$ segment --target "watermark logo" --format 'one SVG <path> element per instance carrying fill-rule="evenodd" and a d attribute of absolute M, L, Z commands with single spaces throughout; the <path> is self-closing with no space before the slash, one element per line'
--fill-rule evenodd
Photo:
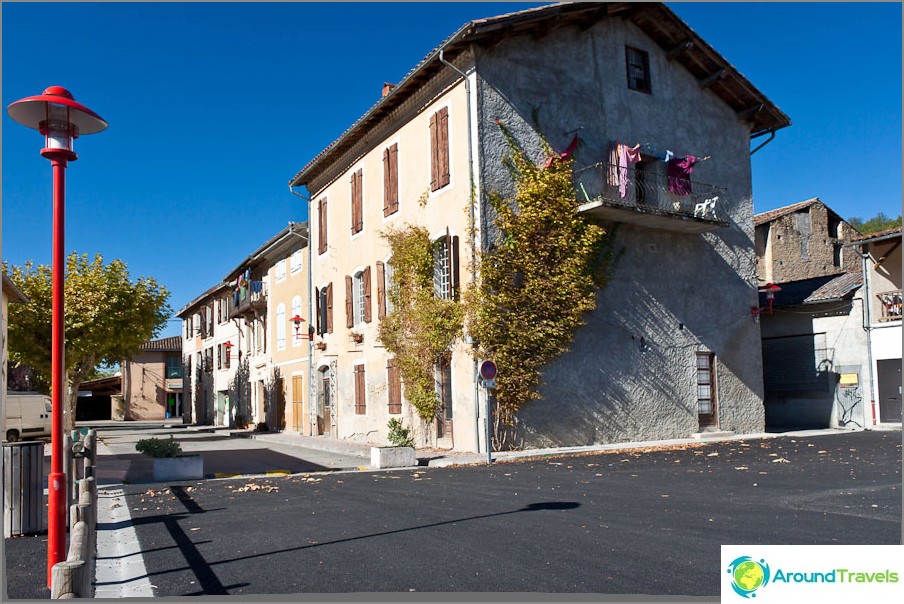
<path fill-rule="evenodd" d="M 731 585 L 735 593 L 745 598 L 751 598 L 756 597 L 756 591 L 768 584 L 770 577 L 770 569 L 764 560 L 756 561 L 748 556 L 741 556 L 732 561 L 726 571 L 732 578 Z"/>

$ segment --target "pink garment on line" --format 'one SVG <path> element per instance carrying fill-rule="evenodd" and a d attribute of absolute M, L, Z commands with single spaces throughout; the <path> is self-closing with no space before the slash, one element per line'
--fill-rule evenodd
<path fill-rule="evenodd" d="M 687 155 L 683 158 L 672 158 L 668 163 L 668 187 L 670 192 L 677 195 L 688 195 L 692 192 L 691 189 L 690 175 L 694 166 L 698 160 L 696 156 Z"/>
<path fill-rule="evenodd" d="M 560 155 L 556 155 L 554 150 L 552 155 L 547 159 L 545 166 L 548 169 L 557 158 L 563 161 L 568 159 L 577 147 L 578 143 L 578 134 L 576 133 L 572 141 L 569 145 L 567 149 Z"/>
<path fill-rule="evenodd" d="M 633 148 L 623 144 L 618 144 L 618 156 L 619 160 L 618 165 L 619 189 L 620 196 L 624 199 L 627 193 L 627 180 L 628 182 L 627 170 L 628 166 L 638 163 L 641 159 L 640 145 L 635 145 Z"/>

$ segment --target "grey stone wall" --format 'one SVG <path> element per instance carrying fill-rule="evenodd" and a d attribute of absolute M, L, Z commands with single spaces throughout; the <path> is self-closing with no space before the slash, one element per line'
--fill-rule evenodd
<path fill-rule="evenodd" d="M 771 280 L 767 270 L 770 260 L 758 248 L 757 275 L 762 284 L 769 280 L 775 283 L 780 283 L 861 270 L 861 260 L 855 248 L 842 248 L 856 233 L 848 223 L 840 219 L 821 202 L 817 202 L 802 210 L 789 214 L 757 227 L 757 240 L 762 240 L 771 247 Z M 840 265 L 836 264 L 835 247 L 840 247 Z"/>
<path fill-rule="evenodd" d="M 609 139 L 631 144 L 648 143 L 679 155 L 711 156 L 694 169 L 694 179 L 728 188 L 727 199 L 721 200 L 716 212 L 731 225 L 706 235 L 681 234 L 624 224 L 613 229 L 616 245 L 624 251 L 607 287 L 597 295 L 597 309 L 588 314 L 569 351 L 552 362 L 545 371 L 541 399 L 524 407 L 519 416 L 526 446 L 570 445 L 682 437 L 698 432 L 695 351 L 716 353 L 719 428 L 746 434 L 764 429 L 759 329 L 749 311 L 757 303 L 748 130 L 733 111 L 680 66 L 668 62 L 663 51 L 630 22 L 609 18 L 584 31 L 568 26 L 537 40 L 528 36 L 511 38 L 489 50 L 476 51 L 478 86 L 479 175 L 484 243 L 496 236 L 485 201 L 488 190 L 511 195 L 514 182 L 501 160 L 507 147 L 494 120 L 502 120 L 537 161 L 542 161 L 540 133 L 560 152 L 579 128 L 580 143 L 575 154 L 576 168 L 607 160 Z M 625 81 L 625 44 L 649 52 L 652 94 L 629 90 Z"/>

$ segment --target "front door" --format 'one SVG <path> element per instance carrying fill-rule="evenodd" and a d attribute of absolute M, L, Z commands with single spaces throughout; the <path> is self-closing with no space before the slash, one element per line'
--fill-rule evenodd
<path fill-rule="evenodd" d="M 331 374 L 329 368 L 325 368 L 321 371 L 320 380 L 319 396 L 320 400 L 319 403 L 320 434 L 330 435 L 332 430 L 331 411 L 332 413 L 331 388 Z"/>
<path fill-rule="evenodd" d="M 901 367 L 902 359 L 886 359 L 877 361 L 877 373 L 880 414 L 879 421 L 883 423 L 900 423 L 902 419 L 902 404 L 901 400 L 902 378 Z"/>
<path fill-rule="evenodd" d="M 305 428 L 306 418 L 303 406 L 303 376 L 295 374 L 292 378 L 292 431 L 299 432 L 306 435 L 307 431 Z"/>
<path fill-rule="evenodd" d="M 697 403 L 699 430 L 703 430 L 717 425 L 715 375 L 714 368 L 714 354 L 706 352 L 697 352 L 696 357 Z"/>

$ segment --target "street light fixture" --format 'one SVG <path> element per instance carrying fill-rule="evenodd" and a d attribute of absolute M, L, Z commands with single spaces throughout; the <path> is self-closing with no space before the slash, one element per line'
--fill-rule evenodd
<path fill-rule="evenodd" d="M 40 155 L 52 161 L 53 179 L 52 286 L 52 318 L 51 383 L 52 393 L 51 467 L 48 479 L 48 531 L 47 586 L 51 587 L 52 566 L 66 559 L 66 479 L 63 469 L 63 407 L 65 400 L 64 355 L 65 189 L 65 170 L 69 161 L 74 161 L 78 158 L 73 149 L 73 141 L 80 136 L 100 132 L 107 128 L 107 122 L 93 111 L 76 101 L 67 89 L 57 86 L 50 86 L 41 95 L 24 98 L 9 105 L 7 111 L 12 119 L 45 135 L 45 146 Z"/>

